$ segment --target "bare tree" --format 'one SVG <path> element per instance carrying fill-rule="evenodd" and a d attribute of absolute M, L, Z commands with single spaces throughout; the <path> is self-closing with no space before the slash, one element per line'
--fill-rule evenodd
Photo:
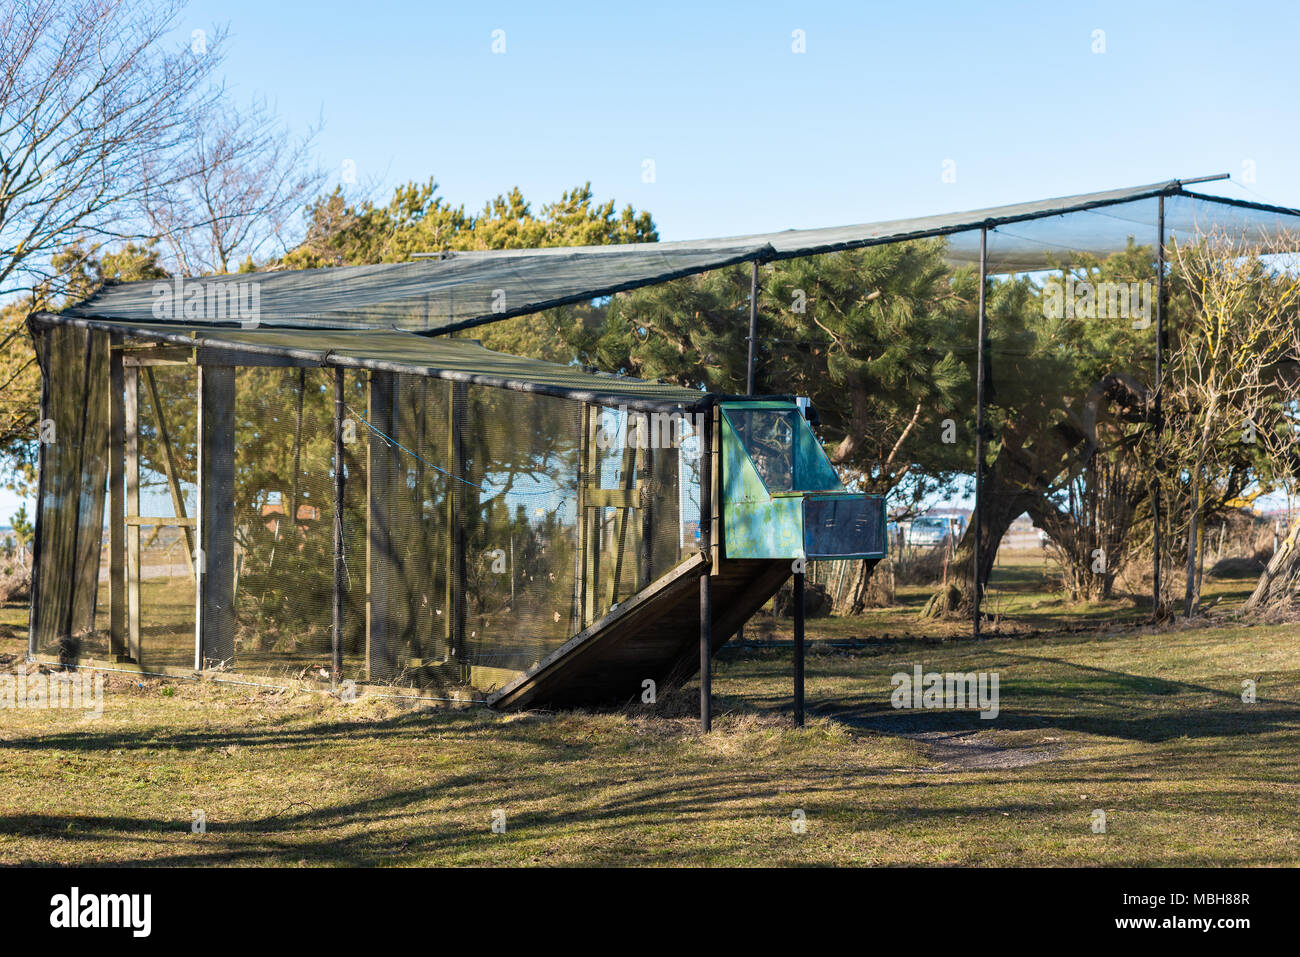
<path fill-rule="evenodd" d="M 9 0 L 0 9 L 0 295 L 27 289 L 54 276 L 49 257 L 75 240 L 101 241 L 139 237 L 138 220 L 124 213 L 146 179 L 161 188 L 178 181 L 184 171 L 181 162 L 195 115 L 208 112 L 220 92 L 207 83 L 219 61 L 224 30 L 201 34 L 188 46 L 168 44 L 166 36 L 176 25 L 183 3 L 175 0 Z"/>
<path fill-rule="evenodd" d="M 296 139 L 262 100 L 245 109 L 218 108 L 196 118 L 190 144 L 177 169 L 165 164 L 157 172 L 147 162 L 139 205 L 152 230 L 169 251 L 179 274 L 192 275 L 229 272 L 240 260 L 258 257 L 272 244 L 280 254 L 289 248 L 287 233 L 291 223 L 297 227 L 302 209 L 324 183 L 324 175 L 310 159 L 316 129 Z"/>
<path fill-rule="evenodd" d="M 1166 415 L 1153 472 L 1159 476 L 1169 511 L 1165 539 L 1185 554 L 1184 613 L 1189 616 L 1198 605 L 1204 557 L 1203 532 L 1209 520 L 1279 488 L 1293 487 L 1300 473 L 1296 442 L 1300 425 L 1297 365 L 1300 360 L 1300 277 L 1276 255 L 1297 248 L 1295 237 L 1249 243 L 1213 234 L 1173 246 L 1172 266 L 1187 288 L 1188 307 L 1175 315 L 1171 349 L 1161 390 Z M 1275 556 L 1247 607 L 1272 601 L 1272 583 L 1300 579 L 1300 566 L 1293 555 Z M 1168 555 L 1170 567 L 1179 555 Z"/>

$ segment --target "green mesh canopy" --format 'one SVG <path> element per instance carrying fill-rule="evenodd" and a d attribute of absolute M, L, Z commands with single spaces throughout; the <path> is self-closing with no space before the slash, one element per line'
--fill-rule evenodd
<path fill-rule="evenodd" d="M 1158 201 L 1164 197 L 1166 227 L 1171 240 L 1212 235 L 1273 242 L 1300 234 L 1300 211 L 1190 192 L 1175 181 L 946 214 L 816 229 L 796 229 L 738 237 L 679 242 L 493 251 L 448 252 L 404 263 L 231 275 L 173 282 L 137 282 L 107 286 L 64 314 L 122 322 L 173 322 L 187 325 L 234 326 L 255 312 L 258 325 L 309 330 L 298 339 L 308 349 L 315 330 L 377 327 L 431 334 L 449 332 L 745 262 L 794 258 L 923 238 L 947 237 L 947 257 L 958 265 L 978 262 L 980 228 L 997 231 L 997 254 L 989 260 L 990 275 L 1045 269 L 1123 250 L 1130 241 L 1142 246 L 1155 242 Z"/>

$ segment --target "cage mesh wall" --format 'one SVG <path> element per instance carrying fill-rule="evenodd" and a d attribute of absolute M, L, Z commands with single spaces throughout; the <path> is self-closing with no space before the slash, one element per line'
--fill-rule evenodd
<path fill-rule="evenodd" d="M 189 364 L 138 367 L 135 375 L 138 395 L 139 515 L 152 518 L 193 520 L 197 513 L 197 421 L 196 370 Z M 194 528 L 160 522 L 127 529 L 127 535 L 139 535 L 139 663 L 143 666 L 192 667 L 194 662 L 195 625 Z M 131 388 L 131 376 L 126 376 L 126 388 Z"/>
<path fill-rule="evenodd" d="M 234 660 L 227 665 L 233 670 L 304 677 L 328 677 L 331 670 L 333 570 L 333 381 L 318 369 L 252 367 L 235 370 L 234 461 Z"/>
<path fill-rule="evenodd" d="M 449 384 L 419 377 L 374 373 L 364 383 L 365 395 L 349 399 L 348 414 L 365 446 L 355 456 L 362 466 L 355 477 L 349 465 L 348 484 L 356 487 L 357 498 L 350 498 L 348 524 L 356 531 L 345 535 L 345 562 L 364 595 L 359 667 L 367 680 L 409 682 L 445 688 L 462 683 L 461 659 L 455 646 L 455 595 L 449 592 L 451 493 Z"/>
<path fill-rule="evenodd" d="M 463 466 L 456 476 L 458 506 L 465 542 L 465 637 L 467 661 L 473 666 L 523 671 L 574 635 L 575 558 L 577 553 L 578 462 L 583 405 L 569 401 L 473 386 L 464 391 L 464 413 L 453 416 L 456 436 L 464 451 Z"/>
<path fill-rule="evenodd" d="M 441 694 L 465 694 L 494 688 L 542 659 L 610 609 L 673 568 L 696 543 L 688 515 L 698 507 L 690 456 L 677 447 L 658 448 L 616 429 L 609 449 L 597 449 L 599 427 L 629 416 L 626 410 L 601 410 L 578 401 L 406 374 L 348 371 L 344 377 L 344 452 L 342 674 L 332 675 L 334 479 L 333 450 L 334 370 L 254 366 L 235 368 L 233 429 L 234 643 L 229 655 L 205 646 L 206 665 L 242 674 L 413 685 Z M 624 493 L 617 503 L 596 499 L 601 490 Z M 663 433 L 682 443 L 679 416 L 676 430 Z M 211 508 L 218 497 L 212 487 L 204 501 Z"/>
<path fill-rule="evenodd" d="M 1156 390 L 1157 204 L 1153 199 L 1123 208 L 989 230 L 986 357 L 988 438 L 983 493 L 987 544 L 984 557 L 988 582 L 983 610 L 993 620 L 1051 613 L 1023 608 L 1024 596 L 1047 589 L 1059 603 L 1107 602 L 1126 596 L 1136 600 L 1110 609 L 1110 614 L 1150 614 L 1156 426 L 1152 402 Z M 1060 255 L 1059 269 L 1006 275 L 1003 262 L 1031 238 Z M 1089 238 L 1097 228 L 1112 236 L 1099 255 Z"/>
<path fill-rule="evenodd" d="M 39 552 L 34 572 L 39 591 L 34 636 L 34 651 L 72 661 L 80 657 L 106 658 L 109 654 L 107 600 L 100 601 L 101 579 L 106 596 L 107 572 L 103 542 L 108 463 L 109 407 L 108 369 L 109 334 L 68 327 L 41 330 L 37 345 L 42 357 L 46 421 L 42 423 L 42 484 L 39 511 Z"/>
<path fill-rule="evenodd" d="M 112 361 L 108 334 L 57 325 L 40 332 L 49 371 L 47 402 L 56 438 L 45 450 L 40 530 L 40 594 L 36 651 L 71 660 L 127 660 L 147 669 L 192 669 L 195 659 L 197 595 L 202 588 L 200 665 L 220 675 L 413 686 L 435 695 L 473 696 L 504 684 L 679 564 L 698 544 L 698 463 L 694 422 L 687 417 L 592 405 L 582 401 L 414 375 L 350 370 L 342 373 L 343 505 L 335 508 L 335 369 L 241 359 L 229 353 L 199 355 L 128 336 Z M 110 643 L 112 513 L 108 491 L 112 455 L 124 469 L 123 648 Z M 337 521 L 342 537 L 340 672 L 333 670 L 334 535 Z M 123 365 L 123 394 L 112 396 L 112 362 Z M 115 446 L 110 422 L 116 413 L 124 420 L 123 445 Z"/>

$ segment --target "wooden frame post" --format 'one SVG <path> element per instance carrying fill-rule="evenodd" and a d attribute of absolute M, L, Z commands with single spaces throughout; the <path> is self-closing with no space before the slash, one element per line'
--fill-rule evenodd
<path fill-rule="evenodd" d="M 371 371 L 369 377 L 369 420 L 374 434 L 370 436 L 367 476 L 367 613 L 366 646 L 367 676 L 370 680 L 395 676 L 396 636 L 393 629 L 392 604 L 396 561 L 393 548 L 391 523 L 395 478 L 400 464 L 397 460 L 398 451 L 383 436 L 394 438 L 394 415 L 395 375 L 389 372 Z"/>
<path fill-rule="evenodd" d="M 656 451 L 654 441 L 647 441 L 646 448 L 641 451 L 640 466 L 636 487 L 640 489 L 641 523 L 640 564 L 637 589 L 648 587 L 654 579 L 654 546 L 656 537 L 654 500 L 655 488 L 654 482 Z M 656 435 L 652 429 L 651 436 Z"/>
<path fill-rule="evenodd" d="M 198 370 L 199 384 L 199 457 L 198 480 L 200 505 L 198 518 L 199 544 L 196 558 L 199 632 L 198 667 L 229 668 L 235 656 L 234 639 L 234 431 L 235 367 L 220 365 L 200 365 Z"/>
<path fill-rule="evenodd" d="M 125 466 L 125 439 L 124 374 L 122 348 L 123 336 L 119 333 L 111 333 L 109 337 L 109 402 L 110 412 L 108 481 L 109 485 L 109 622 L 110 656 L 117 661 L 128 660 L 127 637 L 127 609 L 125 563 L 126 537 L 126 510 L 124 480 Z"/>
<path fill-rule="evenodd" d="M 140 507 L 139 405 L 139 368 L 132 365 L 123 367 L 124 395 L 124 430 L 126 542 L 126 597 L 127 601 L 126 660 L 137 663 L 141 661 L 140 637 L 141 615 L 141 546 Z"/>
<path fill-rule="evenodd" d="M 343 368 L 334 368 L 334 494 L 332 620 L 331 639 L 333 680 L 337 682 L 341 678 L 343 659 L 343 600 L 346 578 L 344 555 L 345 464 L 344 452 L 345 375 Z"/>
<path fill-rule="evenodd" d="M 456 637 L 455 610 L 457 601 L 455 582 L 457 527 L 457 511 L 456 500 L 459 473 L 456 456 L 456 399 L 454 383 L 447 382 L 447 480 L 445 498 L 445 522 L 446 532 L 444 578 L 444 616 L 445 658 L 455 658 Z"/>
<path fill-rule="evenodd" d="M 465 644 L 467 605 L 467 534 L 465 523 L 469 485 L 466 476 L 466 453 L 463 423 L 468 405 L 468 387 L 463 383 L 453 381 L 450 385 L 450 423 L 449 442 L 452 459 L 450 490 L 452 509 L 452 523 L 449 531 L 452 560 L 448 570 L 453 600 L 449 611 L 452 628 L 449 655 L 460 666 L 464 680 L 469 680 L 468 666 L 465 662 Z"/>
<path fill-rule="evenodd" d="M 584 404 L 582 418 L 582 442 L 579 471 L 579 550 L 581 554 L 580 630 L 596 620 L 600 585 L 600 543 L 603 531 L 604 508 L 592 503 L 592 491 L 599 486 L 599 451 L 595 436 L 601 427 L 601 411 L 599 406 Z"/>

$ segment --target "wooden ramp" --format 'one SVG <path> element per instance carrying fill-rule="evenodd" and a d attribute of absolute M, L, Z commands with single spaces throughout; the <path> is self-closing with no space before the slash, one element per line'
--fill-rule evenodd
<path fill-rule="evenodd" d="M 488 705 L 505 711 L 532 707 L 557 708 L 623 704 L 640 699 L 646 678 L 654 681 L 659 693 L 697 673 L 699 662 L 699 580 L 703 564 L 698 554 L 618 606 L 533 667 L 489 696 Z M 712 575 L 712 647 L 715 652 L 791 577 L 790 560 L 721 560 Z"/>

